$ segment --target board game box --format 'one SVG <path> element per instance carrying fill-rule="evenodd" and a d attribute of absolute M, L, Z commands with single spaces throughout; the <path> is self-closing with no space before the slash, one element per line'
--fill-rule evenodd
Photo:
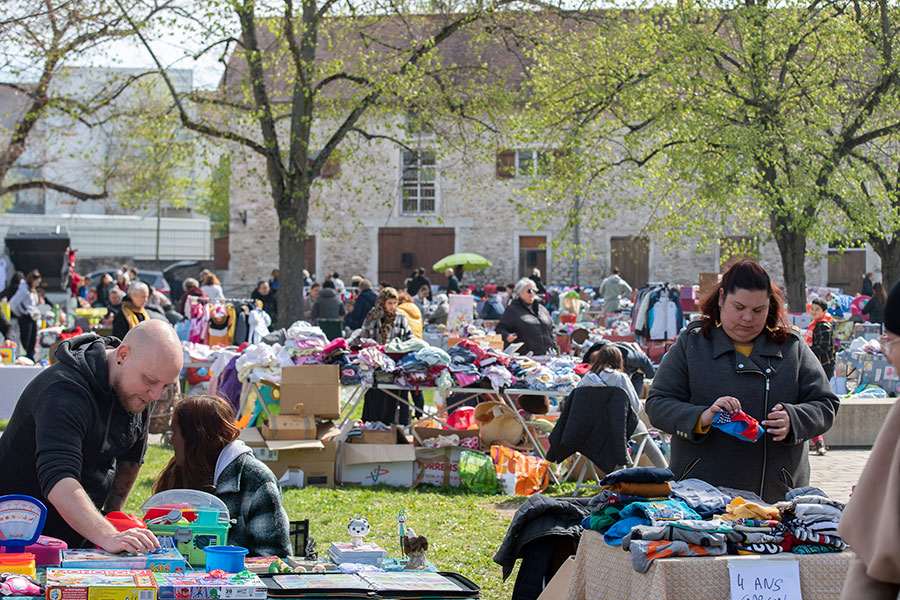
<path fill-rule="evenodd" d="M 148 570 L 117 570 L 48 568 L 46 574 L 46 600 L 156 600 L 157 584 L 152 572 Z"/>
<path fill-rule="evenodd" d="M 185 573 L 186 565 L 184 557 L 174 548 L 161 548 L 157 551 L 144 555 L 136 555 L 124 553 L 118 554 L 113 554 L 100 549 L 71 549 L 63 551 L 61 566 L 65 568 L 88 569 L 117 569 L 138 570 L 147 569 L 154 572 L 171 573 Z"/>
<path fill-rule="evenodd" d="M 256 574 L 245 571 L 237 574 L 228 573 L 223 576 L 218 576 L 212 573 L 198 572 L 192 572 L 180 574 L 156 573 L 156 582 L 158 586 L 158 600 L 189 600 L 193 599 L 238 600 L 266 600 L 266 587 Z"/>

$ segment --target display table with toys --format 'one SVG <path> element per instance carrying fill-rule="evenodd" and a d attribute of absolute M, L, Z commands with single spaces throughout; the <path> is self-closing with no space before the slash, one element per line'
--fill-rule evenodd
<path fill-rule="evenodd" d="M 349 542 L 331 543 L 327 559 L 319 559 L 304 538 L 302 557 L 245 557 L 247 549 L 226 544 L 230 519 L 227 510 L 216 497 L 195 490 L 171 490 L 152 496 L 143 506 L 144 518 L 118 513 L 109 518 L 119 528 L 146 527 L 155 533 L 164 547 L 145 555 L 112 554 L 100 549 L 67 549 L 59 540 L 54 552 L 39 553 L 40 558 L 25 550 L 53 547 L 54 540 L 40 536 L 46 516 L 46 508 L 35 498 L 18 495 L 0 497 L 0 544 L 5 552 L 0 554 L 0 594 L 15 597 L 45 598 L 51 600 L 265 600 L 269 598 L 395 598 L 440 600 L 444 598 L 480 598 L 479 586 L 456 573 L 440 572 L 425 558 L 429 542 L 407 527 L 406 514 L 401 510 L 397 519 L 398 544 L 404 558 L 388 558 L 388 552 L 376 544 L 363 541 L 370 531 L 369 521 L 360 515 L 348 521 Z"/>

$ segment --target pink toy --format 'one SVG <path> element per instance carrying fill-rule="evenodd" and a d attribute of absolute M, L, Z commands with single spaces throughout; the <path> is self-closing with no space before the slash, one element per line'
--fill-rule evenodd
<path fill-rule="evenodd" d="M 3 574 L 0 578 L 0 593 L 4 596 L 43 596 L 45 592 L 43 588 L 32 578 L 26 575 L 10 574 Z"/>
<path fill-rule="evenodd" d="M 865 304 L 870 298 L 869 296 L 864 296 L 860 295 L 855 298 L 850 304 L 851 316 L 856 315 L 862 315 L 862 309 L 864 308 Z"/>

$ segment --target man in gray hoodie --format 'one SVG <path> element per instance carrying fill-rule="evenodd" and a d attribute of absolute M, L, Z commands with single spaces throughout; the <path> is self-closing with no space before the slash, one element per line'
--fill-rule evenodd
<path fill-rule="evenodd" d="M 181 345 L 172 326 L 159 320 L 148 320 L 132 328 L 122 341 L 88 334 L 62 342 L 56 351 L 57 362 L 32 380 L 22 393 L 6 430 L 0 438 L 0 494 L 26 494 L 39 499 L 47 506 L 48 512 L 43 533 L 64 540 L 71 547 L 80 547 L 86 539 L 110 552 L 148 552 L 160 546 L 155 536 L 147 530 L 134 528 L 119 533 L 100 513 L 122 509 L 139 473 L 147 443 L 150 405 L 159 399 L 166 387 L 176 382 L 183 362 Z"/>

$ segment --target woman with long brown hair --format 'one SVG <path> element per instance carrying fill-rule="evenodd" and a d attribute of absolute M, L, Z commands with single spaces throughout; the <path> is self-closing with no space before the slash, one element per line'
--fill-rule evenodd
<path fill-rule="evenodd" d="M 251 556 L 288 556 L 291 552 L 288 517 L 283 507 L 278 483 L 271 470 L 253 456 L 251 449 L 238 439 L 239 431 L 234 424 L 233 410 L 225 400 L 214 396 L 201 395 L 187 397 L 176 404 L 172 421 L 174 456 L 160 474 L 153 487 L 154 493 L 171 489 L 193 489 L 208 492 L 220 498 L 228 508 L 231 518 L 236 521 L 228 531 L 228 544 L 247 548 Z"/>
<path fill-rule="evenodd" d="M 887 295 L 883 285 L 880 281 L 873 284 L 873 293 L 871 298 L 866 303 L 860 313 L 867 316 L 870 322 L 880 324 L 884 323 L 885 317 L 885 308 L 887 301 Z"/>
<path fill-rule="evenodd" d="M 715 485 L 752 491 L 768 502 L 780 501 L 791 488 L 809 485 L 809 465 L 805 441 L 829 430 L 840 406 L 818 361 L 799 334 L 795 333 L 787 323 L 783 293 L 771 281 L 767 271 L 755 261 L 746 260 L 735 263 L 701 304 L 702 319 L 688 326 L 665 356 L 654 378 L 645 410 L 654 426 L 672 434 L 670 467 L 678 478 L 694 477 Z M 711 424 L 723 411 L 733 420 L 745 420 L 743 413 L 756 420 L 765 431 L 759 439 L 738 438 Z"/>

